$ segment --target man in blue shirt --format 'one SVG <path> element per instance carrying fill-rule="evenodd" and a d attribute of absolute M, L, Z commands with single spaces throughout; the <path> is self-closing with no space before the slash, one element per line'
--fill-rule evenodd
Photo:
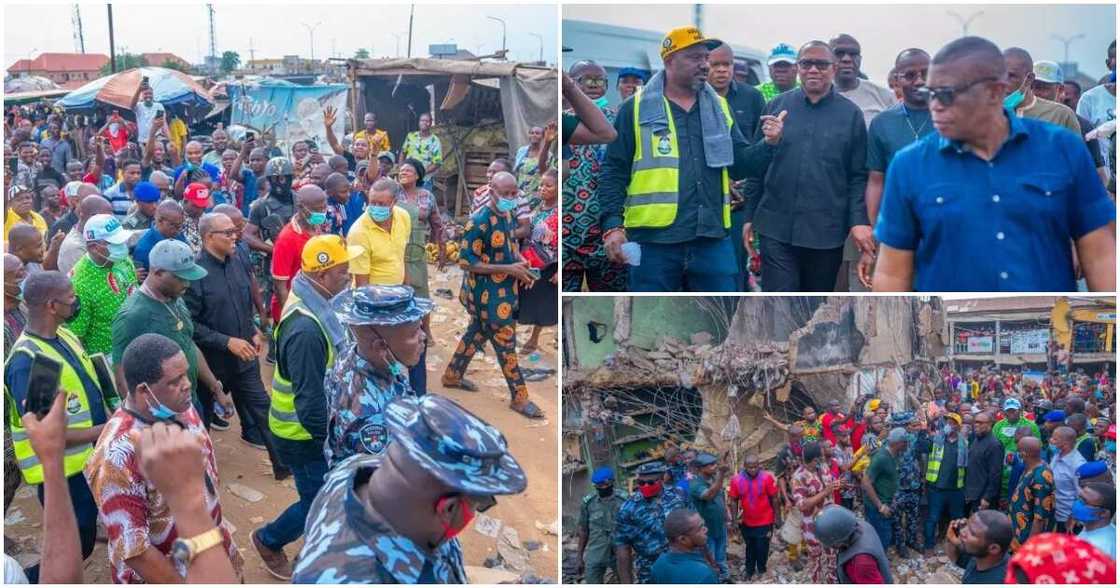
<path fill-rule="evenodd" d="M 149 265 L 149 254 L 156 244 L 166 239 L 175 239 L 186 242 L 182 232 L 185 219 L 183 207 L 176 200 L 164 200 L 157 206 L 154 225 L 141 236 L 132 253 L 132 257 L 137 269 L 147 270 Z"/>
<path fill-rule="evenodd" d="M 189 141 L 185 147 L 185 153 L 186 161 L 174 169 L 173 181 L 178 181 L 181 174 L 185 171 L 192 172 L 198 169 L 202 169 L 208 173 L 214 183 L 220 182 L 220 169 L 216 166 L 210 163 L 203 162 L 203 149 L 201 143 L 194 141 Z"/>
<path fill-rule="evenodd" d="M 1112 291 L 1115 286 L 1115 238 L 1108 225 L 1115 219 L 1115 206 L 1102 187 L 1082 139 L 1064 129 L 1040 121 L 1020 118 L 1002 107 L 1006 92 L 1006 66 L 1001 52 L 992 42 L 978 37 L 964 37 L 942 48 L 933 59 L 927 90 L 933 124 L 939 135 L 930 135 L 897 153 L 891 165 L 874 237 L 881 243 L 873 284 L 875 291 L 1075 291 L 1077 264 L 1093 291 Z M 1075 245 L 1077 262 L 1070 245 Z"/>
<path fill-rule="evenodd" d="M 716 572 L 708 563 L 703 552 L 707 543 L 708 530 L 701 516 L 694 511 L 683 509 L 671 511 L 666 518 L 664 526 L 669 549 L 661 554 L 653 565 L 651 571 L 651 584 L 715 584 L 720 582 Z"/>

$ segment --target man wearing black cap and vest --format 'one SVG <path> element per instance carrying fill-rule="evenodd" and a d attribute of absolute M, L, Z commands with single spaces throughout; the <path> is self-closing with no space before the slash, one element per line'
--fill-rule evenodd
<path fill-rule="evenodd" d="M 814 520 L 816 536 L 825 547 L 837 550 L 837 577 L 840 584 L 891 584 L 892 580 L 889 562 L 884 548 L 875 530 L 868 522 L 858 519 L 849 509 L 836 505 L 831 505 L 822 510 Z"/>
<path fill-rule="evenodd" d="M 309 514 L 306 539 L 292 579 L 293 583 L 432 584 L 467 584 L 462 549 L 456 537 L 465 530 L 478 512 L 484 512 L 496 504 L 496 496 L 518 494 L 524 491 L 528 482 L 501 432 L 443 396 L 427 395 L 421 398 L 403 397 L 395 400 L 384 409 L 392 444 L 383 455 L 355 455 L 339 464 L 329 475 Z"/>

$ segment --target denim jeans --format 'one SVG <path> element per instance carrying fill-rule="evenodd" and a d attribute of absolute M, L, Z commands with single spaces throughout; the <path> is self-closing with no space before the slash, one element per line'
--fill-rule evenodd
<path fill-rule="evenodd" d="M 295 541 L 303 535 L 307 517 L 313 501 L 323 485 L 328 468 L 324 458 L 304 463 L 292 463 L 290 459 L 287 464 L 291 469 L 299 499 L 285 510 L 279 517 L 259 530 L 257 536 L 266 547 L 275 550 L 280 550 L 286 545 Z"/>
<path fill-rule="evenodd" d="M 869 499 L 865 503 L 865 517 L 867 521 L 875 530 L 881 541 L 884 550 L 891 546 L 892 542 L 892 519 L 889 517 L 885 517 L 879 513 Z"/>
<path fill-rule="evenodd" d="M 950 521 L 964 517 L 964 500 L 963 489 L 940 489 L 929 487 L 928 502 L 929 512 L 924 525 L 924 549 L 932 549 L 935 544 L 935 536 L 941 516 L 947 512 Z"/>
<path fill-rule="evenodd" d="M 79 472 L 66 479 L 71 502 L 77 521 L 77 527 L 83 560 L 88 559 L 94 550 L 97 530 L 98 508 L 84 474 Z M 41 562 L 26 569 L 25 573 L 31 583 L 38 583 Z M 44 485 L 40 483 L 37 487 L 37 494 L 41 505 L 45 505 Z"/>
<path fill-rule="evenodd" d="M 738 275 L 733 244 L 730 236 L 720 239 L 699 238 L 685 243 L 666 244 L 641 243 L 641 265 L 630 267 L 630 290 L 634 292 L 675 292 L 682 291 L 705 292 L 736 292 Z"/>
<path fill-rule="evenodd" d="M 728 536 L 725 528 L 722 532 L 717 532 L 713 529 L 709 529 L 707 545 L 711 553 L 719 568 L 719 575 L 721 579 L 725 578 L 729 576 L 729 569 L 727 563 L 727 554 Z"/>

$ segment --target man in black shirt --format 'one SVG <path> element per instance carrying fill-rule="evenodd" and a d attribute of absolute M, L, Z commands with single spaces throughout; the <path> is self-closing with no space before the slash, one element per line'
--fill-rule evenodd
<path fill-rule="evenodd" d="M 989 412 L 983 412 L 975 416 L 973 423 L 975 438 L 969 447 L 964 490 L 966 513 L 997 507 L 1001 489 L 1004 458 L 1004 448 L 992 433 L 993 415 Z"/>
<path fill-rule="evenodd" d="M 736 285 L 734 246 L 729 231 L 731 227 L 728 180 L 763 175 L 782 135 L 783 115 L 764 117 L 759 135 L 766 140 L 751 145 L 733 119 L 723 135 L 707 126 L 718 126 L 728 103 L 708 86 L 708 52 L 723 42 L 704 38 L 695 27 L 683 27 L 670 31 L 660 47 L 665 70 L 656 74 L 645 87 L 622 105 L 615 123 L 618 139 L 609 145 L 599 187 L 602 225 L 608 258 L 617 263 L 628 262 L 622 248 L 629 238 L 641 245 L 641 263 L 630 269 L 631 291 L 735 291 Z M 702 122 L 705 103 L 712 104 L 710 120 Z M 715 167 L 708 162 L 728 162 Z M 657 110 L 663 103 L 664 115 Z M 636 124 L 635 118 L 648 122 Z"/>
<path fill-rule="evenodd" d="M 946 554 L 955 564 L 965 569 L 961 583 L 966 584 L 1000 584 L 1004 582 L 1007 567 L 1010 557 L 1008 550 L 1012 541 L 1012 530 L 1010 518 L 1005 513 L 993 510 L 981 510 L 967 519 L 959 519 L 951 522 L 947 533 Z"/>
<path fill-rule="evenodd" d="M 231 394 L 242 426 L 241 438 L 247 444 L 255 448 L 268 450 L 276 479 L 283 479 L 288 474 L 273 450 L 271 440 L 266 429 L 269 400 L 261 381 L 258 356 L 264 348 L 265 337 L 254 325 L 251 269 L 242 256 L 236 254 L 237 230 L 230 218 L 222 213 L 209 213 L 200 217 L 199 230 L 204 244 L 197 257 L 197 263 L 209 272 L 206 276 L 192 283 L 184 298 L 195 323 L 194 340 L 201 350 L 215 376 Z M 205 414 L 208 418 L 213 407 L 203 406 Z"/>
<path fill-rule="evenodd" d="M 813 41 L 803 46 L 797 56 L 801 86 L 776 97 L 767 105 L 766 115 L 788 110 L 790 121 L 764 180 L 762 197 L 747 203 L 747 222 L 743 231 L 744 245 L 748 246 L 755 230 L 759 232 L 762 263 L 762 286 L 767 291 L 825 292 L 833 290 L 842 259 L 844 241 L 850 233 L 862 252 L 874 249 L 865 205 L 867 132 L 862 112 L 855 104 L 837 93 L 832 82 L 836 69 L 835 58 L 827 43 Z"/>
<path fill-rule="evenodd" d="M 761 116 L 766 104 L 761 92 L 752 86 L 733 80 L 734 55 L 731 46 L 723 44 L 709 53 L 708 63 L 710 67 L 708 81 L 717 93 L 727 100 L 736 123 L 745 137 L 753 137 L 758 129 Z M 732 223 L 731 236 L 741 235 L 746 216 L 744 197 L 757 197 L 760 191 L 760 183 L 756 180 L 749 179 L 732 184 Z M 745 291 L 748 259 L 746 250 L 741 241 L 733 238 L 736 261 L 737 277 L 737 290 Z"/>

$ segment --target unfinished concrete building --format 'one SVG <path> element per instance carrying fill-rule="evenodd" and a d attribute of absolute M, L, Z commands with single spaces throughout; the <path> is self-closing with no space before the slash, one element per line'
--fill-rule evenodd
<path fill-rule="evenodd" d="M 603 297 L 570 299 L 564 301 L 564 510 L 566 519 L 586 488 L 589 472 L 600 465 L 611 465 L 624 481 L 638 465 L 661 458 L 667 442 L 710 450 L 736 462 L 748 451 L 757 452 L 764 461 L 774 458 L 786 435 L 764 417 L 765 413 L 786 424 L 797 419 L 805 406 L 814 406 L 820 414 L 834 398 L 847 410 L 861 395 L 872 392 L 899 408 L 918 402 L 905 385 L 923 371 L 934 370 L 934 361 L 944 353 L 944 319 L 940 299 L 908 297 Z"/>

